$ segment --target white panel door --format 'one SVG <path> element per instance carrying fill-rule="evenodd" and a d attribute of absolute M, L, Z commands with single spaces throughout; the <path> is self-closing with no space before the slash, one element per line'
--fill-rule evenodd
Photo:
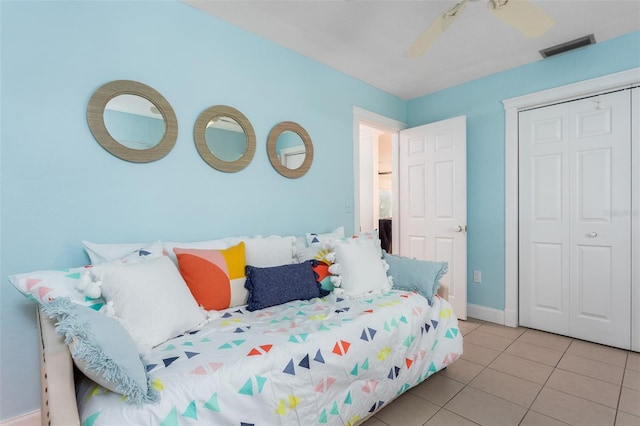
<path fill-rule="evenodd" d="M 631 212 L 631 149 L 630 92 L 622 91 L 520 113 L 520 324 L 618 347 L 630 348 L 631 300 L 631 217 L 620 212 Z"/>
<path fill-rule="evenodd" d="M 521 325 L 561 334 L 569 334 L 570 315 L 569 310 L 569 240 L 569 169 L 568 104 L 561 104 L 520 113 L 520 195 L 519 199 L 520 225 L 520 294 L 519 321 Z"/>
<path fill-rule="evenodd" d="M 449 269 L 441 283 L 449 288 L 449 299 L 458 318 L 466 319 L 467 270 L 466 249 L 466 117 L 462 116 L 426 125 L 400 131 L 399 164 L 399 233 L 400 255 L 424 260 L 444 261 L 448 262 Z"/>
<path fill-rule="evenodd" d="M 573 220 L 571 225 L 573 270 L 571 276 L 571 302 L 572 336 L 614 346 L 630 348 L 631 297 L 631 215 L 631 146 L 630 91 L 622 91 L 570 103 L 570 126 L 575 132 L 572 139 L 571 174 L 572 200 L 570 214 Z"/>

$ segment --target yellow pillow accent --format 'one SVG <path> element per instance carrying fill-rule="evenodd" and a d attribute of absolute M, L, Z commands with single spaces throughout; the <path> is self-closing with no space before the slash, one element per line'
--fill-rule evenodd
<path fill-rule="evenodd" d="M 245 246 L 244 242 L 240 242 L 240 243 L 227 249 L 221 250 L 221 254 L 222 254 L 226 262 L 228 270 L 229 279 L 236 279 L 244 277 L 245 275 L 246 258 L 245 253 Z"/>

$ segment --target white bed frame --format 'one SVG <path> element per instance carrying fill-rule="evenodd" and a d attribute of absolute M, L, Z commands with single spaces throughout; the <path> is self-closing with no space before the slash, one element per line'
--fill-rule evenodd
<path fill-rule="evenodd" d="M 39 350 L 40 354 L 41 386 L 41 421 L 43 426 L 81 426 L 76 399 L 74 364 L 67 346 L 62 338 L 55 330 L 53 321 L 42 315 L 38 306 L 36 310 L 38 328 L 40 340 Z M 448 290 L 447 286 L 441 286 L 437 293 L 444 299 L 448 300 Z M 368 419 L 363 418 L 360 423 Z"/>

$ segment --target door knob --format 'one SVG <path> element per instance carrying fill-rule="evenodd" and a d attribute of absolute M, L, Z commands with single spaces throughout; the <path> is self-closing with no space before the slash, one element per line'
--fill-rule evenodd
<path fill-rule="evenodd" d="M 465 224 L 464 228 L 462 225 L 458 225 L 456 229 L 456 232 L 461 232 L 465 231 L 466 233 L 467 227 Z"/>
<path fill-rule="evenodd" d="M 597 237 L 598 234 L 595 232 L 590 232 L 589 234 L 588 232 L 588 237 L 594 238 Z"/>

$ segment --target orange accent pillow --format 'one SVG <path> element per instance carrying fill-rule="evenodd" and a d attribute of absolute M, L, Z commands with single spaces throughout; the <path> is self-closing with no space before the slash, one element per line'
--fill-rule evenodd
<path fill-rule="evenodd" d="M 207 310 L 220 310 L 235 306 L 246 304 L 248 293 L 244 287 L 246 259 L 244 241 L 237 245 L 223 250 L 211 249 L 189 249 L 173 248 L 174 252 L 177 256 L 180 272 L 197 303 Z"/>

